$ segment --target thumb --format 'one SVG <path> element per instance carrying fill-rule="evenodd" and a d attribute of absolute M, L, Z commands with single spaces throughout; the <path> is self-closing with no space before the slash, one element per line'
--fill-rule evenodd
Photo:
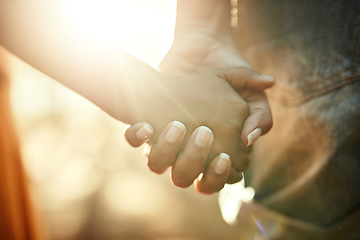
<path fill-rule="evenodd" d="M 270 76 L 260 74 L 250 68 L 246 67 L 236 67 L 220 70 L 218 70 L 218 75 L 229 83 L 234 89 L 239 90 L 248 89 L 260 91 L 264 90 L 273 86 L 275 82 L 274 78 Z"/>
<path fill-rule="evenodd" d="M 252 144 L 262 135 L 266 134 L 271 128 L 273 124 L 270 108 L 266 99 L 266 95 L 263 91 L 254 92 L 248 102 L 250 110 L 250 116 L 245 120 L 241 134 L 241 139 L 244 144 L 248 146 Z"/>

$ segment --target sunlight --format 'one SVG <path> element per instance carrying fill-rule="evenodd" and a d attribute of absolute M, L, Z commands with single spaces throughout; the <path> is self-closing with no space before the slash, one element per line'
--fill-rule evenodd
<path fill-rule="evenodd" d="M 176 0 L 154 0 L 150 1 L 136 0 L 129 1 L 125 0 L 63 0 L 66 4 L 75 24 L 82 30 L 93 37 L 100 38 L 113 41 L 140 59 L 153 66 L 158 64 L 159 60 L 169 48 L 172 42 L 175 21 L 176 5 Z"/>
<path fill-rule="evenodd" d="M 152 216 L 158 214 L 167 204 L 168 199 L 166 194 L 157 187 L 156 182 L 154 182 L 150 179 L 146 178 L 141 174 L 129 171 L 121 174 L 111 175 L 107 177 L 107 181 L 101 193 L 101 202 L 103 207 L 114 214 L 125 214 L 134 216 Z"/>
<path fill-rule="evenodd" d="M 254 188 L 248 187 L 245 188 L 244 178 L 240 182 L 231 185 L 227 184 L 225 186 L 220 192 L 219 199 L 219 203 L 221 211 L 223 218 L 228 224 L 233 226 L 237 224 L 237 215 L 241 207 L 242 202 L 251 202 L 255 194 Z"/>

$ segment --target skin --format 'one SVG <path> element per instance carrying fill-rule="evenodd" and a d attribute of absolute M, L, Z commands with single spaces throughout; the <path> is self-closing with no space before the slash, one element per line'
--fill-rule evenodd
<path fill-rule="evenodd" d="M 230 25 L 230 1 L 226 0 L 198 0 L 194 1 L 190 0 L 178 1 L 175 35 L 174 43 L 168 53 L 163 60 L 159 67 L 162 72 L 196 72 L 215 68 L 246 67 L 252 69 L 250 64 L 246 61 L 237 49 Z M 247 144 L 247 135 L 259 126 L 262 130 L 264 135 L 271 129 L 272 125 L 271 111 L 267 102 L 265 93 L 262 91 L 266 88 L 256 90 L 254 89 L 242 89 L 237 88 L 238 92 L 250 106 L 250 116 L 244 124 L 244 128 L 241 135 L 242 141 Z"/>
<path fill-rule="evenodd" d="M 244 154 L 239 158 L 231 158 L 232 162 L 232 168 L 229 172 L 229 178 L 216 174 L 213 167 L 217 159 L 214 159 L 209 165 L 205 165 L 203 179 L 195 181 L 195 186 L 198 191 L 204 193 L 211 193 L 219 191 L 226 183 L 234 183 L 241 179 L 239 172 L 243 171 L 248 162 L 247 155 L 251 149 L 243 147 L 248 143 L 247 137 L 254 129 L 261 128 L 263 134 L 267 133 L 272 127 L 272 123 L 271 112 L 266 99 L 266 96 L 263 90 L 270 87 L 274 84 L 274 80 L 268 79 L 268 82 L 256 86 L 257 80 L 255 73 L 251 68 L 250 64 L 244 59 L 237 49 L 235 42 L 232 35 L 230 24 L 230 1 L 226 0 L 178 0 L 176 25 L 174 42 L 171 48 L 159 66 L 162 72 L 175 72 L 179 73 L 190 72 L 197 72 L 209 69 L 218 68 L 225 68 L 237 66 L 241 66 L 242 76 L 242 80 L 247 83 L 242 85 L 233 82 L 232 85 L 239 95 L 248 103 L 250 115 L 244 122 L 243 127 L 240 133 Z M 149 160 L 151 169 L 165 161 L 162 153 L 157 154 L 153 154 Z M 158 141 L 152 148 L 162 149 L 167 147 L 164 141 Z M 132 134 L 127 134 L 127 138 L 133 138 Z M 132 127 L 127 131 L 132 132 Z M 173 149 L 174 152 L 179 149 Z"/>
<path fill-rule="evenodd" d="M 213 159 L 223 152 L 228 153 L 233 161 L 232 165 L 241 172 L 248 165 L 246 155 L 249 151 L 239 137 L 245 120 L 249 113 L 249 106 L 244 100 L 234 89 L 248 89 L 250 79 L 256 79 L 260 82 L 259 86 L 263 89 L 273 84 L 254 72 L 248 72 L 241 68 L 234 68 L 222 70 L 211 70 L 197 73 L 177 74 L 170 74 L 158 72 L 129 54 L 110 43 L 87 36 L 73 24 L 69 20 L 62 1 L 44 1 L 27 2 L 5 1 L 0 1 L 0 43 L 13 53 L 34 67 L 91 101 L 117 120 L 134 125 L 139 122 L 147 122 L 151 124 L 155 131 L 149 143 L 155 147 L 161 131 L 173 120 L 179 120 L 186 125 L 187 130 L 182 142 L 173 149 L 172 157 L 168 157 L 167 165 L 173 164 L 173 180 L 175 185 L 185 187 L 191 184 Z M 206 147 L 199 149 L 194 148 L 194 130 L 204 124 L 212 130 L 213 139 Z M 155 170 L 160 152 L 154 151 L 151 158 Z M 229 168 L 220 179 L 225 179 L 233 171 Z M 162 149 L 160 143 L 157 149 Z M 234 179 L 239 181 L 239 175 Z"/>
<path fill-rule="evenodd" d="M 152 141 L 153 135 L 149 135 L 147 139 L 140 140 L 136 138 L 136 133 L 145 123 L 138 123 L 129 128 L 126 133 L 126 137 L 130 144 L 135 147 L 139 146 L 146 140 L 150 139 L 149 143 L 152 147 L 148 159 L 149 168 L 156 173 L 163 173 L 168 167 L 172 166 L 172 180 L 175 185 L 181 187 L 188 187 L 196 180 L 196 189 L 202 193 L 212 193 L 221 190 L 226 182 L 236 182 L 241 180 L 240 172 L 247 168 L 248 162 L 247 156 L 250 150 L 241 140 L 240 137 L 243 122 L 247 118 L 249 109 L 244 108 L 236 112 L 232 119 L 235 119 L 234 127 L 227 127 L 229 115 L 226 113 L 228 108 L 227 104 L 234 105 L 229 101 L 224 101 L 225 105 L 219 106 L 218 100 L 224 98 L 233 97 L 228 93 L 231 91 L 222 91 L 220 85 L 214 82 L 210 76 L 205 78 L 198 76 L 192 79 L 193 86 L 202 85 L 206 85 L 211 88 L 215 86 L 215 90 L 205 102 L 200 102 L 194 95 L 194 101 L 190 103 L 192 108 L 199 104 L 199 108 L 195 111 L 199 115 L 192 115 L 198 118 L 197 122 L 209 127 L 213 132 L 215 139 L 212 145 L 207 146 L 212 150 L 198 148 L 194 142 L 193 138 L 188 136 L 193 129 L 184 133 L 179 142 L 173 144 L 166 140 L 165 136 L 170 124 L 164 130 L 158 137 L 156 134 L 157 142 Z M 245 67 L 239 68 L 232 68 L 220 73 L 219 77 L 224 80 L 231 83 L 234 89 L 242 92 L 249 91 L 260 91 L 265 88 L 272 86 L 274 82 L 268 80 L 252 70 Z M 232 168 L 227 169 L 225 173 L 221 174 L 215 173 L 214 167 L 219 155 L 222 152 L 229 154 L 232 161 Z M 187 127 L 193 125 L 185 119 L 186 112 L 179 120 L 183 122 Z M 204 173 L 201 180 L 197 179 L 200 173 Z M 210 110 L 209 114 L 203 115 L 206 110 Z M 215 109 L 221 109 L 225 112 L 221 113 Z M 206 116 L 212 115 L 209 119 L 202 118 Z M 203 109 L 204 105 L 213 107 Z M 185 147 L 182 141 L 187 140 Z M 240 108 L 240 102 L 235 104 Z M 237 91 L 236 96 L 241 97 Z M 181 91 L 180 85 L 177 91 Z M 211 93 L 210 88 L 206 92 Z M 238 115 L 242 110 L 242 114 Z"/>
<path fill-rule="evenodd" d="M 149 144 L 153 146 L 149 156 L 149 168 L 155 172 L 162 173 L 170 166 L 172 166 L 172 180 L 175 185 L 181 187 L 189 187 L 202 171 L 210 164 L 211 160 L 223 152 L 229 154 L 234 168 L 238 171 L 244 170 L 248 164 L 247 155 L 250 149 L 246 147 L 239 137 L 242 129 L 242 125 L 249 113 L 248 104 L 240 96 L 227 82 L 232 82 L 233 86 L 243 89 L 250 87 L 257 88 L 274 84 L 265 79 L 259 74 L 247 68 L 232 68 L 227 70 L 213 71 L 183 75 L 178 74 L 172 77 L 173 80 L 161 82 L 160 87 L 166 86 L 167 92 L 143 92 L 141 96 L 146 96 L 146 99 L 156 99 L 152 104 L 158 108 L 141 108 L 149 102 L 142 102 L 140 98 L 134 101 L 148 119 L 145 121 L 152 124 L 156 131 L 158 124 L 163 125 L 158 116 L 163 115 L 169 115 L 164 119 L 171 119 L 181 121 L 187 128 L 187 132 L 183 134 L 186 144 L 178 142 L 175 147 L 165 139 L 167 128 L 161 134 L 155 131 L 154 136 L 157 141 L 150 138 Z M 214 136 L 213 144 L 204 149 L 197 148 L 190 134 L 199 126 L 206 126 L 210 128 Z M 130 143 L 129 137 L 137 132 L 132 126 L 126 134 Z M 235 181 L 239 181 L 242 177 L 234 171 Z M 158 85 L 154 85 L 151 89 L 157 89 Z M 186 94 L 186 99 L 180 99 Z M 179 103 L 179 107 L 172 107 Z M 164 102 L 169 103 L 164 107 Z M 204 94 L 199 95 L 199 91 Z M 154 120 L 150 119 L 153 115 Z"/>

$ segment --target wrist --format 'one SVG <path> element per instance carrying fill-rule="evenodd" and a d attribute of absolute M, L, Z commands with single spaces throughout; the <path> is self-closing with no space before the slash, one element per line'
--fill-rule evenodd
<path fill-rule="evenodd" d="M 150 66 L 133 56 L 121 48 L 117 48 L 113 50 L 112 62 L 111 60 L 107 65 L 107 70 L 106 74 L 96 86 L 96 88 L 92 88 L 93 84 L 91 86 L 91 94 L 81 94 L 97 105 L 111 116 L 120 121 L 129 124 L 133 124 L 144 120 L 149 105 L 148 100 L 154 97 L 150 94 L 156 91 L 151 91 L 158 78 L 159 72 L 154 69 Z M 86 90 L 90 90 L 88 86 Z"/>
<path fill-rule="evenodd" d="M 175 31 L 175 39 L 179 33 L 180 34 L 187 32 L 195 32 L 206 35 L 210 37 L 221 39 L 224 37 L 226 38 L 231 36 L 231 28 L 230 23 L 231 13 L 231 6 L 229 0 L 182 0 L 178 1 L 177 10 L 177 15 Z"/>

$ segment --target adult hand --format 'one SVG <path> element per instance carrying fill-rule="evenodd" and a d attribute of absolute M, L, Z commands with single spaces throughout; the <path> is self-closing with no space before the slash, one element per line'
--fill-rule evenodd
<path fill-rule="evenodd" d="M 223 35 L 221 36 L 210 34 L 204 29 L 195 29 L 191 28 L 177 32 L 174 42 L 168 53 L 164 58 L 159 67 L 162 72 L 196 72 L 216 68 L 227 68 L 237 66 L 242 66 L 241 70 L 249 73 L 243 76 L 249 76 L 252 71 L 250 65 L 242 56 L 238 50 L 231 35 Z M 267 101 L 266 96 L 263 90 L 272 87 L 275 82 L 273 78 L 262 74 L 263 78 L 268 78 L 269 84 L 263 86 L 259 86 L 255 89 L 242 89 L 236 84 L 232 85 L 249 105 L 250 111 L 250 115 L 246 120 L 241 134 L 241 138 L 244 144 L 251 145 L 257 138 L 248 137 L 250 133 L 259 128 L 262 135 L 268 132 L 272 126 L 272 120 L 270 108 Z M 258 129 L 255 137 L 260 137 Z"/>
<path fill-rule="evenodd" d="M 230 88 L 228 92 L 222 91 L 226 89 L 210 75 L 196 74 L 197 78 L 192 78 L 188 91 L 193 92 L 197 87 L 203 84 L 208 85 L 204 93 L 212 99 L 207 98 L 203 101 L 202 94 L 190 95 L 190 99 L 179 101 L 183 105 L 183 109 L 188 107 L 186 102 L 190 102 L 192 108 L 198 105 L 190 118 L 195 119 L 202 119 L 196 123 L 210 127 L 213 131 L 203 126 L 196 128 L 194 132 L 191 122 L 184 120 L 185 125 L 177 121 L 169 123 L 159 137 L 153 137 L 155 128 L 144 122 L 135 124 L 127 130 L 126 136 L 130 144 L 135 147 L 140 145 L 149 138 L 152 146 L 148 163 L 151 170 L 158 173 L 164 172 L 169 166 L 173 166 L 172 171 L 172 179 L 174 184 L 181 187 L 188 187 L 197 178 L 200 173 L 204 172 L 203 177 L 195 183 L 199 192 L 208 193 L 219 191 L 227 181 L 234 182 L 241 180 L 241 176 L 237 172 L 244 170 L 248 163 L 246 157 L 250 150 L 239 139 L 243 119 L 247 117 L 247 109 L 242 102 L 234 103 L 233 101 L 223 100 L 230 96 L 235 99 L 239 96 Z M 247 68 L 232 68 L 232 69 L 212 71 L 208 72 L 216 75 L 219 79 L 228 81 L 234 89 L 243 91 L 260 90 L 270 86 L 273 82 L 251 70 Z M 208 136 L 207 144 L 201 147 L 196 143 L 197 136 L 202 132 L 201 136 Z M 232 169 L 228 155 L 219 153 L 228 153 L 233 161 L 234 165 Z M 234 112 L 229 115 L 229 110 L 234 107 Z M 185 115 L 174 119 L 186 119 Z M 188 134 L 186 132 L 185 124 L 188 128 Z M 186 111 L 187 115 L 192 111 Z M 161 115 L 156 116 L 161 119 Z M 192 132 L 191 136 L 186 138 Z M 204 159 L 208 159 L 207 163 Z"/>
<path fill-rule="evenodd" d="M 246 83 L 251 83 L 254 79 L 253 77 L 255 73 L 250 69 L 250 65 L 243 58 L 239 52 L 232 37 L 230 23 L 230 13 L 231 7 L 229 0 L 183 0 L 178 2 L 175 37 L 173 45 L 159 66 L 163 72 L 197 72 L 205 69 L 222 68 L 226 68 L 236 66 L 242 66 L 241 70 L 247 78 Z M 274 78 L 263 76 L 269 80 L 260 88 L 244 89 L 235 82 L 232 83 L 236 90 L 249 105 L 250 115 L 245 122 L 241 134 L 241 140 L 244 145 L 250 145 L 261 135 L 269 131 L 272 125 L 271 113 L 263 90 L 270 87 L 274 84 Z M 227 182 L 232 183 L 236 182 L 241 179 L 237 172 L 242 170 L 237 168 L 237 171 L 232 171 Z M 197 180 L 196 185 L 201 192 L 206 192 L 209 187 Z M 238 165 L 236 161 L 242 162 L 247 161 L 244 155 L 245 160 L 232 159 L 234 165 Z M 203 179 L 206 178 L 207 173 L 206 170 Z M 218 183 L 222 181 L 215 179 Z M 249 85 L 242 85 L 246 88 Z M 247 153 L 251 150 L 247 148 Z"/>
<path fill-rule="evenodd" d="M 206 29 L 192 28 L 185 28 L 177 31 L 173 45 L 159 66 L 162 72 L 194 72 L 201 71 L 205 69 L 218 68 L 237 66 L 244 66 L 240 70 L 248 73 L 252 72 L 250 65 L 242 56 L 238 50 L 231 35 L 227 34 L 222 35 L 210 34 Z M 231 84 L 248 104 L 250 111 L 250 116 L 245 120 L 241 134 L 241 139 L 244 144 L 248 146 L 252 144 L 262 135 L 268 132 L 272 126 L 272 120 L 270 108 L 267 101 L 266 96 L 263 90 L 273 86 L 275 80 L 271 77 L 263 76 L 269 80 L 268 84 L 262 88 L 242 90 L 237 84 Z M 237 181 L 237 174 L 233 171 L 229 178 L 228 183 L 233 183 Z M 234 162 L 238 159 L 232 159 L 233 165 L 238 165 Z M 252 79 L 248 79 L 249 84 Z"/>

